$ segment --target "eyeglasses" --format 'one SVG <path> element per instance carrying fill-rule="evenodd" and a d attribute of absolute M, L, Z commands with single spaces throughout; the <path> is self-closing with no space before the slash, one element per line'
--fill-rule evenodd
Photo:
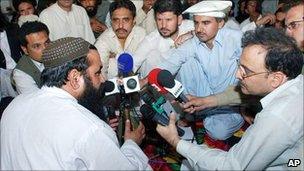
<path fill-rule="evenodd" d="M 257 75 L 268 73 L 267 74 L 271 73 L 268 71 L 260 72 L 256 72 L 252 71 L 249 69 L 245 67 L 244 67 L 240 64 L 240 60 L 239 59 L 235 60 L 237 61 L 238 68 L 240 72 L 242 79 L 250 77 Z"/>
<path fill-rule="evenodd" d="M 304 21 L 304 17 L 303 16 L 302 20 L 293 21 L 286 25 L 285 24 L 285 28 L 289 29 L 290 30 L 296 29 L 295 28 L 299 25 L 297 24 Z"/>

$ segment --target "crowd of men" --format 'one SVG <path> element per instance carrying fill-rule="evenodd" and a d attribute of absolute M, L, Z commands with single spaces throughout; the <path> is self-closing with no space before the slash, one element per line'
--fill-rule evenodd
<path fill-rule="evenodd" d="M 294 169 L 303 170 L 304 151 L 303 124 L 304 4 L 302 0 L 283 1 L 241 0 L 237 1 L 221 0 L 184 0 L 145 0 L 141 1 L 121 0 L 108 1 L 90 0 L 60 0 L 54 1 L 12 0 L 15 11 L 13 18 L 1 12 L 0 19 L 0 73 L 1 159 L 0 166 L 1 170 L 80 170 L 151 170 L 149 159 L 139 146 L 146 136 L 145 127 L 141 121 L 136 128 L 128 118 L 124 122 L 124 142 L 120 145 L 116 130 L 121 118 L 111 118 L 101 117 L 107 86 L 106 81 L 118 77 L 118 58 L 123 53 L 131 54 L 134 63 L 133 72 L 139 75 L 141 88 L 146 88 L 150 71 L 156 68 L 167 70 L 184 86 L 188 100 L 178 104 L 187 115 L 195 115 L 194 119 L 202 122 L 207 136 L 213 140 L 225 142 L 246 124 L 250 124 L 240 140 L 226 150 L 209 147 L 205 144 L 199 145 L 185 140 L 178 135 L 176 122 L 189 126 L 193 121 L 171 112 L 168 125 L 157 125 L 156 131 L 186 159 L 185 167 L 190 170 L 285 170 Z M 260 110 L 247 111 L 258 106 Z M 237 13 L 233 15 L 234 9 L 238 9 Z"/>

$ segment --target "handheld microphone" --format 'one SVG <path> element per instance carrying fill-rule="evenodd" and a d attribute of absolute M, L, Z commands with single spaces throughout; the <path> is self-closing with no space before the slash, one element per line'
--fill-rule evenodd
<path fill-rule="evenodd" d="M 154 68 L 156 69 L 151 70 L 148 75 L 148 83 L 153 87 L 159 92 L 162 94 L 165 94 L 169 92 L 161 86 L 159 84 L 157 80 L 158 74 L 159 76 L 160 71 L 163 71 L 159 68 Z"/>
<path fill-rule="evenodd" d="M 138 75 L 135 75 L 134 77 L 133 68 L 133 60 L 132 56 L 128 53 L 122 53 L 118 58 L 118 63 L 117 61 L 118 67 L 118 76 L 121 77 L 122 75 L 123 79 L 123 87 L 119 87 L 122 89 L 122 88 L 124 89 L 124 93 L 130 93 L 140 91 L 140 87 Z"/>
<path fill-rule="evenodd" d="M 175 97 L 180 103 L 184 102 L 188 102 L 189 101 L 185 95 L 183 93 L 184 88 L 183 87 L 181 83 L 179 81 L 175 80 L 173 75 L 167 70 L 161 70 L 158 75 L 157 77 L 157 81 L 161 87 L 163 87 Z"/>
<path fill-rule="evenodd" d="M 143 104 L 140 108 L 140 112 L 142 113 L 143 117 L 149 120 L 152 120 L 163 126 L 165 126 L 169 125 L 169 119 L 167 115 L 165 116 L 155 112 L 154 111 L 151 107 L 146 104 Z M 183 136 L 185 132 L 184 131 L 184 130 L 177 126 L 177 131 L 179 136 Z"/>
<path fill-rule="evenodd" d="M 108 81 L 106 81 L 102 84 L 104 84 L 104 91 L 107 92 L 112 92 L 115 88 L 115 84 L 113 82 L 106 80 Z"/>
<path fill-rule="evenodd" d="M 127 77 L 133 75 L 133 60 L 132 56 L 128 53 L 123 53 L 121 54 L 120 54 L 117 60 L 118 72 L 118 76 L 121 77 L 121 76 L 123 77 Z"/>

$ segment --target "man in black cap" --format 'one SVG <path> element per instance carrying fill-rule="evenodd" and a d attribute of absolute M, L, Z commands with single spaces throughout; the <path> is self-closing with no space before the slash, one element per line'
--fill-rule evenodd
<path fill-rule="evenodd" d="M 125 133 L 124 136 L 125 142 L 120 149 L 114 130 L 104 122 L 91 112 L 77 102 L 85 101 L 90 102 L 91 97 L 94 93 L 96 98 L 102 98 L 104 93 L 104 78 L 101 73 L 102 64 L 96 48 L 89 43 L 80 38 L 73 38 L 67 37 L 50 43 L 43 52 L 43 61 L 45 69 L 42 73 L 42 80 L 43 88 L 32 94 L 22 94 L 15 99 L 4 112 L 1 122 L 1 169 L 6 170 L 86 170 L 139 170 L 150 169 L 147 158 L 138 146 L 144 137 L 145 129 L 141 123 L 138 128 L 133 131 L 130 130 L 130 122 L 126 121 Z"/>

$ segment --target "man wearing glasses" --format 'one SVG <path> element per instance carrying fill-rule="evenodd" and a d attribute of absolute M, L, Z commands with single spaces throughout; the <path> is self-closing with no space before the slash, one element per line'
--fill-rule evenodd
<path fill-rule="evenodd" d="M 292 37 L 296 40 L 298 46 L 303 52 L 304 48 L 304 3 L 303 1 L 299 1 L 297 2 L 288 4 L 285 8 L 286 14 L 285 22 L 286 30 L 286 34 Z"/>
<path fill-rule="evenodd" d="M 195 97 L 188 103 L 184 105 L 187 112 L 193 112 L 197 110 L 202 110 L 209 107 L 219 106 L 231 104 L 236 104 L 241 103 L 248 100 L 248 96 L 238 92 L 235 86 L 231 86 L 223 92 L 218 94 L 205 97 Z M 304 2 L 300 0 L 295 0 L 292 2 L 290 2 L 283 8 L 286 13 L 285 24 L 286 34 L 290 36 L 296 40 L 297 46 L 301 49 L 302 53 L 304 49 L 304 13 Z M 302 68 L 302 75 L 304 72 L 304 68 Z M 190 106 L 194 106 L 194 108 L 189 108 Z"/>
<path fill-rule="evenodd" d="M 239 65 L 236 76 L 240 81 L 241 89 L 244 94 L 256 95 L 264 97 L 260 101 L 263 107 L 262 111 L 258 113 L 253 124 L 245 132 L 241 140 L 228 151 L 219 150 L 215 150 L 205 145 L 199 146 L 180 139 L 177 133 L 175 123 L 175 114 L 170 115 L 170 124 L 166 126 L 157 125 L 157 132 L 165 139 L 182 155 L 187 158 L 192 169 L 197 170 L 289 170 L 291 166 L 296 170 L 303 170 L 304 163 L 291 164 L 292 159 L 297 159 L 303 162 L 303 78 L 301 71 L 303 64 L 303 57 L 302 53 L 291 38 L 280 31 L 270 28 L 259 28 L 254 31 L 250 31 L 245 33 L 242 39 L 242 45 L 243 49 Z"/>

